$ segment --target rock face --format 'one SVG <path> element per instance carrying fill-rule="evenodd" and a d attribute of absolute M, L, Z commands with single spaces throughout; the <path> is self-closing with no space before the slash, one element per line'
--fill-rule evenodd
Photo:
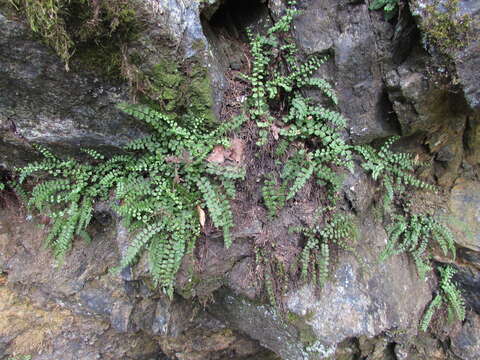
<path fill-rule="evenodd" d="M 37 142 L 65 149 L 84 147 L 117 148 L 142 134 L 142 129 L 115 108 L 116 104 L 129 98 L 124 86 L 117 87 L 107 84 L 94 76 L 95 74 L 66 72 L 64 65 L 50 49 L 33 39 L 27 26 L 16 21 L 10 20 L 0 14 L 0 30 L 2 34 L 0 41 L 0 85 L 2 89 L 0 104 L 1 164 L 10 168 L 14 164 L 19 167 L 32 153 L 29 142 Z"/>
<path fill-rule="evenodd" d="M 450 200 L 450 209 L 453 217 L 449 219 L 449 224 L 456 234 L 456 241 L 461 246 L 476 251 L 480 251 L 480 187 L 478 182 L 468 181 L 459 181 L 452 189 Z"/>
<path fill-rule="evenodd" d="M 448 47 L 444 49 L 452 59 L 455 65 L 459 80 L 463 88 L 464 96 L 471 108 L 477 111 L 480 109 L 480 92 L 478 88 L 479 75 L 477 69 L 480 64 L 478 55 L 480 48 L 480 43 L 477 36 L 480 26 L 480 7 L 478 3 L 466 0 L 462 0 L 457 2 L 447 1 L 437 2 L 429 0 L 413 0 L 410 2 L 413 14 L 417 16 L 419 24 L 429 27 L 444 39 L 449 40 L 449 36 L 457 43 L 463 42 L 461 46 Z M 468 22 L 468 27 L 465 35 L 461 24 L 464 20 Z M 437 43 L 433 47 L 442 45 Z"/>
<path fill-rule="evenodd" d="M 380 252 L 388 239 L 383 228 L 370 219 L 365 219 L 360 228 L 359 245 L 356 256 L 345 254 L 340 257 L 330 280 L 319 294 L 312 285 L 306 285 L 286 295 L 286 305 L 287 315 L 283 316 L 270 307 L 263 305 L 256 305 L 246 299 L 241 299 L 230 293 L 222 293 L 211 308 L 211 312 L 259 341 L 267 347 L 274 350 L 286 359 L 322 359 L 335 354 L 337 345 L 351 338 L 365 337 L 372 338 L 392 329 L 416 333 L 416 326 L 426 304 L 430 301 L 431 293 L 430 287 L 417 277 L 413 264 L 408 264 L 407 258 L 398 257 L 381 264 L 376 263 Z M 416 297 L 404 297 L 405 288 L 414 293 Z M 264 331 L 264 324 L 268 324 L 269 332 Z"/>
<path fill-rule="evenodd" d="M 110 153 L 130 141 L 146 134 L 145 126 L 134 122 L 115 107 L 120 103 L 130 100 L 129 89 L 117 81 L 113 82 L 90 71 L 66 71 L 64 65 L 51 49 L 34 39 L 28 25 L 14 17 L 0 14 L 0 30 L 2 34 L 0 41 L 0 83 L 2 90 L 0 101 L 0 164 L 7 168 L 23 165 L 32 157 L 31 142 L 40 143 L 60 150 L 75 153 L 82 147 L 102 149 Z M 201 26 L 199 1 L 179 1 L 161 2 L 141 0 L 134 2 L 142 19 L 142 31 L 127 45 L 122 56 L 135 56 L 142 65 L 124 64 L 127 68 L 125 76 L 131 81 L 144 81 L 134 86 L 141 87 L 149 86 L 148 95 L 174 109 L 181 105 L 164 93 L 159 93 L 158 87 L 172 86 L 177 91 L 184 86 L 182 97 L 196 102 L 197 111 L 206 112 L 219 111 L 213 104 L 221 104 L 224 78 L 223 73 L 216 68 Z M 187 61 L 200 68 L 185 75 L 180 68 Z M 176 81 L 172 84 L 165 80 L 165 76 Z M 166 61 L 175 65 L 165 68 Z M 74 61 L 79 69 L 83 66 Z M 212 89 L 217 89 L 214 95 Z"/>
<path fill-rule="evenodd" d="M 107 359 L 147 359 L 166 360 L 157 343 L 150 338 L 118 333 L 108 323 L 97 318 L 86 318 L 64 309 L 53 303 L 44 303 L 41 308 L 20 297 L 15 293 L 3 286 L 0 286 L 0 312 L 1 316 L 0 327 L 0 358 L 8 355 L 25 356 L 34 353 L 40 353 L 34 358 L 41 360 L 53 359 L 78 360 L 88 360 L 100 358 Z"/>
<path fill-rule="evenodd" d="M 374 139 L 398 134 L 398 125 L 395 119 L 389 113 L 387 96 L 383 85 L 382 72 L 380 60 L 383 55 L 378 48 L 378 42 L 377 33 L 375 15 L 371 15 L 366 4 L 352 6 L 345 2 L 313 0 L 302 3 L 299 7 L 304 11 L 297 19 L 295 25 L 298 43 L 307 54 L 318 53 L 332 53 L 333 69 L 325 70 L 335 83 L 338 92 L 341 112 L 350 119 L 350 131 L 353 140 L 359 142 L 369 142 Z M 383 26 L 380 30 L 388 33 L 393 30 L 387 26 Z"/>
<path fill-rule="evenodd" d="M 308 188 L 273 220 L 266 215 L 259 186 L 263 173 L 254 166 L 249 185 L 241 186 L 233 206 L 236 223 L 233 246 L 227 250 L 215 232 L 201 239 L 193 255 L 187 256 L 177 277 L 175 298 L 168 299 L 146 277 L 147 259 L 143 257 L 137 267 L 117 273 L 114 269 L 130 238 L 113 211 L 99 207 L 94 214 L 91 245 L 78 242 L 61 264 L 41 245 L 47 231 L 38 225 L 48 221 L 31 215 L 6 196 L 0 195 L 0 360 L 30 354 L 32 360 L 105 359 L 257 360 L 452 359 L 479 359 L 480 173 L 479 53 L 476 38 L 451 54 L 455 79 L 446 81 L 439 71 L 437 54 L 423 47 L 421 25 L 431 15 L 423 11 L 430 1 L 403 2 L 394 21 L 386 22 L 381 12 L 368 11 L 368 4 L 354 1 L 304 0 L 297 5 L 302 11 L 295 19 L 294 38 L 303 54 L 328 54 L 330 58 L 318 72 L 333 83 L 339 97 L 339 108 L 349 122 L 346 138 L 353 143 L 371 143 L 392 135 L 404 136 L 399 146 L 431 161 L 421 174 L 442 186 L 442 193 L 431 196 L 455 235 L 458 249 L 456 280 L 466 299 L 468 314 L 464 324 L 434 325 L 429 333 L 418 333 L 418 324 L 437 287 L 434 273 L 420 281 L 411 258 L 401 255 L 381 263 L 377 260 L 388 239 L 376 185 L 357 164 L 352 174 L 346 175 L 338 200 L 343 210 L 352 214 L 359 233 L 353 252 L 338 251 L 333 257 L 330 278 L 321 290 L 308 283 L 297 283 L 282 292 L 280 310 L 267 303 L 255 250 L 266 238 L 272 240 L 280 257 L 294 257 L 302 239 L 288 231 L 293 227 L 311 223 L 319 202 Z M 235 71 L 250 69 L 245 32 L 247 25 L 259 31 L 282 16 L 286 4 L 279 0 L 262 1 L 134 0 L 143 17 L 141 31 L 125 45 L 130 85 L 109 79 L 72 62 L 71 71 L 66 73 L 63 62 L 31 33 L 25 22 L 10 12 L 0 13 L 0 167 L 11 169 L 35 158 L 30 144 L 38 141 L 66 154 L 77 154 L 79 147 L 93 147 L 105 152 L 118 152 L 123 144 L 146 134 L 148 130 L 115 109 L 116 103 L 129 100 L 135 83 L 138 97 L 147 97 L 168 113 L 191 110 L 217 121 L 243 102 L 235 88 Z M 459 1 L 461 14 L 470 14 L 476 32 L 479 9 L 475 2 Z M 409 199 L 421 206 L 425 200 L 413 192 Z M 436 261 L 447 261 L 435 251 Z M 246 162 L 256 164 L 253 154 Z M 0 11 L 7 6 L 0 0 Z"/>
<path fill-rule="evenodd" d="M 79 332 L 98 331 L 91 341 L 91 350 L 83 347 L 84 354 L 77 359 L 92 359 L 104 345 L 115 347 L 117 339 L 132 339 L 118 348 L 106 358 L 117 359 L 163 359 L 163 352 L 170 356 L 180 353 L 183 359 L 242 359 L 248 356 L 267 359 L 270 354 L 255 341 L 247 338 L 213 317 L 199 310 L 196 305 L 181 298 L 170 301 L 153 289 L 149 284 L 139 280 L 123 280 L 124 275 L 112 275 L 109 271 L 116 266 L 119 258 L 115 242 L 118 237 L 117 228 L 112 222 L 105 230 L 105 221 L 99 228 L 91 247 L 79 244 L 65 260 L 67 266 L 56 263 L 49 252 L 42 249 L 42 237 L 46 234 L 33 224 L 25 221 L 25 214 L 12 214 L 2 209 L 0 217 L 0 267 L 8 276 L 8 286 L 23 295 L 30 297 L 47 309 L 41 316 L 55 318 L 55 307 L 49 309 L 49 304 L 54 303 L 64 309 L 58 324 L 46 324 L 62 332 L 65 316 L 79 326 Z M 76 338 L 57 339 L 57 350 L 50 354 L 50 359 L 64 359 L 59 354 L 73 352 L 78 345 Z M 4 354 L 12 354 L 15 344 L 11 341 L 22 334 L 8 329 L 5 323 L 5 332 L 10 335 L 4 338 Z M 12 291 L 0 286 L 0 291 L 7 295 Z M 68 331 L 75 332 L 77 325 L 71 325 Z M 39 354 L 34 360 L 46 358 Z M 90 330 L 84 328 L 90 320 Z M 21 320 L 28 323 L 28 316 Z M 100 354 L 108 352 L 106 347 Z"/>

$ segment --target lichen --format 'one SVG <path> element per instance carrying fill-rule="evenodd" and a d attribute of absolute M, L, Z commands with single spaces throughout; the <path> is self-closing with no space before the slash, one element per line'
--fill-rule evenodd
<path fill-rule="evenodd" d="M 426 35 L 428 41 L 443 53 L 449 55 L 456 51 L 466 47 L 468 43 L 468 39 L 471 28 L 472 18 L 468 15 L 459 15 L 459 0 L 447 0 L 442 2 L 436 0 L 425 7 L 426 18 L 422 26 L 422 28 Z"/>

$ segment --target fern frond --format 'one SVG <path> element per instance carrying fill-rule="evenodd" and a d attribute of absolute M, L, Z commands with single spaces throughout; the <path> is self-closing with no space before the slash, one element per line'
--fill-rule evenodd
<path fill-rule="evenodd" d="M 428 328 L 432 318 L 437 309 L 442 305 L 442 296 L 438 294 L 437 294 L 430 304 L 421 321 L 420 327 L 421 331 L 427 331 Z"/>
<path fill-rule="evenodd" d="M 197 185 L 199 189 L 203 194 L 210 215 L 215 226 L 223 229 L 225 246 L 229 248 L 232 242 L 230 230 L 233 226 L 233 216 L 231 211 L 229 202 L 223 197 L 219 191 L 207 178 L 203 177 L 198 180 Z"/>
<path fill-rule="evenodd" d="M 296 175 L 296 178 L 287 195 L 286 200 L 289 200 L 293 198 L 304 186 L 312 176 L 314 172 L 315 168 L 314 165 L 310 165 L 310 166 L 306 168 L 302 168 Z"/>
<path fill-rule="evenodd" d="M 161 232 L 164 228 L 163 224 L 159 223 L 155 223 L 149 225 L 139 232 L 135 237 L 127 249 L 125 256 L 122 258 L 121 262 L 120 267 L 123 268 L 134 265 L 140 255 L 151 239 L 156 235 Z"/>

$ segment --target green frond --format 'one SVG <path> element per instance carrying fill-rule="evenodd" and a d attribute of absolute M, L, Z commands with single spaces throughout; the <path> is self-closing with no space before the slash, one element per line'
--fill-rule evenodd
<path fill-rule="evenodd" d="M 123 268 L 134 265 L 145 248 L 153 237 L 161 232 L 164 228 L 163 224 L 159 223 L 154 223 L 149 225 L 139 232 L 132 241 L 127 249 L 126 253 L 121 261 L 120 267 Z"/>
<path fill-rule="evenodd" d="M 218 188 L 211 183 L 209 179 L 203 177 L 198 180 L 197 185 L 199 189 L 202 193 L 214 225 L 223 229 L 225 246 L 229 248 L 232 242 L 230 230 L 233 226 L 233 217 L 228 200 L 220 192 Z"/>
<path fill-rule="evenodd" d="M 455 258 L 455 249 L 453 237 L 449 229 L 444 226 L 428 215 L 420 214 L 408 214 L 405 216 L 395 216 L 388 232 L 389 238 L 386 246 L 380 256 L 380 261 L 384 261 L 390 256 L 406 252 L 411 255 L 416 265 L 419 276 L 424 280 L 426 272 L 430 271 L 431 267 L 429 264 L 429 260 L 425 254 L 427 246 L 431 243 L 432 240 L 436 241 L 440 246 L 446 256 L 450 250 Z"/>
<path fill-rule="evenodd" d="M 296 175 L 296 176 L 295 180 L 290 188 L 290 190 L 287 195 L 286 200 L 289 200 L 293 198 L 304 186 L 312 176 L 314 172 L 315 168 L 313 164 L 310 165 L 310 166 L 306 168 L 302 168 Z"/>
<path fill-rule="evenodd" d="M 437 309 L 442 305 L 442 296 L 438 294 L 437 294 L 430 304 L 421 321 L 420 327 L 421 331 L 427 331 L 428 328 L 432 318 Z"/>
<path fill-rule="evenodd" d="M 268 211 L 269 217 L 275 217 L 280 209 L 284 207 L 286 199 L 286 189 L 278 183 L 274 175 L 270 173 L 267 177 L 262 188 L 262 192 L 264 203 Z"/>
<path fill-rule="evenodd" d="M 34 146 L 46 158 L 18 170 L 20 183 L 30 176 L 37 175 L 39 179 L 30 196 L 29 204 L 51 217 L 52 225 L 46 243 L 57 258 L 63 258 L 71 248 L 76 235 L 90 241 L 87 229 L 93 217 L 94 205 L 98 200 L 109 201 L 121 217 L 128 230 L 135 234 L 121 262 L 121 267 L 133 266 L 144 251 L 148 252 L 151 276 L 171 297 L 176 273 L 186 252 L 192 250 L 201 228 L 196 207 L 204 201 L 214 224 L 223 230 L 226 246 L 230 246 L 232 241 L 230 231 L 233 226 L 233 216 L 228 199 L 235 196 L 235 182 L 245 177 L 245 168 L 207 163 L 206 158 L 216 145 L 229 146 L 229 140 L 225 135 L 242 124 L 246 118 L 241 115 L 213 130 L 204 119 L 188 115 L 173 118 L 146 106 L 122 104 L 118 107 L 126 113 L 151 126 L 153 133 L 141 139 L 134 140 L 124 147 L 128 154 L 116 155 L 108 159 L 96 150 L 82 149 L 90 157 L 84 164 L 72 158 L 60 159 L 43 146 Z"/>
<path fill-rule="evenodd" d="M 355 242 L 357 237 L 357 229 L 351 218 L 347 214 L 337 213 L 328 221 L 323 226 L 317 225 L 312 227 L 304 228 L 292 229 L 293 231 L 302 233 L 307 240 L 300 255 L 301 271 L 301 277 L 304 281 L 309 273 L 311 267 L 318 269 L 319 275 L 316 282 L 322 287 L 328 276 L 328 271 L 330 260 L 330 246 L 337 246 L 342 249 L 347 251 L 354 252 L 354 248 L 350 245 Z"/>
<path fill-rule="evenodd" d="M 105 159 L 104 155 L 103 155 L 97 151 L 92 149 L 82 149 L 82 151 L 91 157 L 95 160 L 103 160 Z"/>
<path fill-rule="evenodd" d="M 433 316 L 436 311 L 441 305 L 445 304 L 447 308 L 449 320 L 452 321 L 455 319 L 462 321 L 465 319 L 466 312 L 464 300 L 460 291 L 452 280 L 452 278 L 456 271 L 453 267 L 448 265 L 437 268 L 440 276 L 439 292 L 429 305 L 420 323 L 420 328 L 423 332 L 427 330 Z"/>

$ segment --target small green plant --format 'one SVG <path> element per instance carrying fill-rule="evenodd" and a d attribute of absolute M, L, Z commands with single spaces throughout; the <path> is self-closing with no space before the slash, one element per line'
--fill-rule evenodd
<path fill-rule="evenodd" d="M 333 243 L 345 250 L 353 250 L 348 244 L 354 237 L 354 226 L 345 215 L 338 215 L 336 207 L 336 195 L 341 188 L 343 180 L 339 170 L 353 171 L 353 152 L 361 156 L 361 166 L 376 180 L 385 187 L 384 206 L 389 210 L 394 204 L 394 199 L 401 201 L 401 195 L 409 187 L 431 190 L 436 189 L 431 185 L 418 179 L 414 173 L 416 162 L 412 155 L 392 151 L 391 146 L 399 137 L 391 137 L 378 149 L 368 145 L 351 146 L 345 142 L 341 131 L 346 127 L 346 119 L 333 108 L 338 102 L 335 92 L 328 82 L 312 75 L 327 58 L 314 56 L 301 64 L 298 60 L 298 50 L 288 35 L 292 20 L 298 11 L 290 8 L 276 25 L 263 36 L 250 37 L 253 59 L 253 72 L 249 77 L 253 87 L 252 95 L 249 101 L 251 118 L 256 119 L 259 130 L 259 140 L 257 144 L 261 146 L 276 140 L 275 156 L 282 158 L 280 171 L 268 173 L 262 189 L 264 203 L 270 216 L 274 216 L 313 178 L 326 190 L 329 210 L 323 214 L 324 228 L 317 226 L 299 228 L 306 240 L 300 258 L 302 279 L 309 273 L 314 274 L 320 286 L 326 280 L 330 261 L 330 247 Z M 393 216 L 388 245 L 381 256 L 381 260 L 398 253 L 407 252 L 412 255 L 421 278 L 430 268 L 426 249 L 431 239 L 436 241 L 445 253 L 454 252 L 453 239 L 449 230 L 433 219 L 423 215 L 407 214 L 403 216 Z M 305 96 L 304 89 L 318 89 L 325 98 L 322 104 Z M 383 7 L 387 14 L 393 14 L 396 10 L 396 1 L 383 1 L 380 5 L 378 1 L 371 6 Z M 275 106 L 279 103 L 283 104 L 282 110 Z"/>
<path fill-rule="evenodd" d="M 323 226 L 317 225 L 313 227 L 306 227 L 294 228 L 293 231 L 300 232 L 306 237 L 306 243 L 300 256 L 301 270 L 301 278 L 305 280 L 310 272 L 316 278 L 318 286 L 322 287 L 328 277 L 330 260 L 331 246 L 335 245 L 344 250 L 351 251 L 355 250 L 350 244 L 355 242 L 357 235 L 357 229 L 351 218 L 345 214 L 337 213 Z"/>
<path fill-rule="evenodd" d="M 87 228 L 93 216 L 95 202 L 99 200 L 110 200 L 128 228 L 135 235 L 120 264 L 120 268 L 134 265 L 145 249 L 148 253 L 151 276 L 154 281 L 166 289 L 168 295 L 172 297 L 174 278 L 185 252 L 191 252 L 203 226 L 200 214 L 207 208 L 214 225 L 222 229 L 226 246 L 230 246 L 232 241 L 230 231 L 233 226 L 233 217 L 229 202 L 234 193 L 234 181 L 244 177 L 244 170 L 237 166 L 226 166 L 209 162 L 206 158 L 217 144 L 228 146 L 229 141 L 225 134 L 242 124 L 242 117 L 211 130 L 204 119 L 187 116 L 175 119 L 145 106 L 121 105 L 122 110 L 151 126 L 153 133 L 147 137 L 133 141 L 125 147 L 127 154 L 115 156 L 107 160 L 99 153 L 93 150 L 84 150 L 91 158 L 90 162 L 80 162 L 72 158 L 60 159 L 48 150 L 37 145 L 37 149 L 45 159 L 18 170 L 20 183 L 33 174 L 40 174 L 28 203 L 39 211 L 47 213 L 52 218 L 52 227 L 46 241 L 48 246 L 52 248 L 56 257 L 61 258 L 69 251 L 76 235 L 89 239 Z"/>
<path fill-rule="evenodd" d="M 392 144 L 400 138 L 395 136 L 388 139 L 379 150 L 376 149 L 369 145 L 361 145 L 354 148 L 362 156 L 364 160 L 361 165 L 366 170 L 369 172 L 374 180 L 380 180 L 386 191 L 384 199 L 384 206 L 388 209 L 396 193 L 400 193 L 404 192 L 406 186 L 411 186 L 422 189 L 435 190 L 434 186 L 420 180 L 415 176 L 413 172 L 415 165 L 415 160 L 411 154 L 394 152 L 390 149 Z"/>
<path fill-rule="evenodd" d="M 30 355 L 21 355 L 19 356 L 9 357 L 8 360 L 31 360 L 32 358 L 32 356 Z"/>
<path fill-rule="evenodd" d="M 369 7 L 370 10 L 379 10 L 383 9 L 385 18 L 387 21 L 393 19 L 397 13 L 398 9 L 398 4 L 399 0 L 373 0 Z"/>
<path fill-rule="evenodd" d="M 456 251 L 453 236 L 449 229 L 437 221 L 432 217 L 422 214 L 412 214 L 408 213 L 405 215 L 394 215 L 393 222 L 389 230 L 389 239 L 386 247 L 380 256 L 380 260 L 383 261 L 390 256 L 406 252 L 410 254 L 415 262 L 419 276 L 424 280 L 426 272 L 431 270 L 429 263 L 427 248 L 433 239 L 440 247 L 446 257 L 450 252 L 454 259 Z"/>
<path fill-rule="evenodd" d="M 281 186 L 278 181 L 272 173 L 269 173 L 265 182 L 262 188 L 262 193 L 265 205 L 267 207 L 268 213 L 270 217 L 274 217 L 280 209 L 285 206 L 286 196 L 286 187 L 282 184 Z"/>
<path fill-rule="evenodd" d="M 346 121 L 341 114 L 325 105 L 318 104 L 303 95 L 305 89 L 316 89 L 327 98 L 331 104 L 336 105 L 338 100 L 331 86 L 325 79 L 312 76 L 327 59 L 323 56 L 313 56 L 303 63 L 298 61 L 298 50 L 289 33 L 293 19 L 298 12 L 295 8 L 296 1 L 290 1 L 284 16 L 271 28 L 267 31 L 267 35 L 258 35 L 253 37 L 250 33 L 253 70 L 251 75 L 247 77 L 252 85 L 252 94 L 249 100 L 250 117 L 256 120 L 259 131 L 259 139 L 257 145 L 262 146 L 273 140 L 279 140 L 274 153 L 281 155 L 287 154 L 280 177 L 270 174 L 264 184 L 263 190 L 264 202 L 272 217 L 307 184 L 310 179 L 315 178 L 320 185 L 325 185 L 333 199 L 335 194 L 340 188 L 342 181 L 334 167 L 353 169 L 351 147 L 344 142 L 341 131 L 346 125 Z M 316 146 L 304 146 L 295 151 L 288 153 L 290 144 L 309 141 Z M 278 103 L 283 103 L 288 111 L 279 111 L 276 107 Z"/>
<path fill-rule="evenodd" d="M 425 11 L 426 13 L 425 20 L 422 25 L 422 29 L 427 36 L 428 41 L 445 54 L 450 55 L 455 51 L 464 48 L 467 44 L 469 34 L 472 28 L 472 18 L 468 15 L 459 15 L 459 0 L 450 0 L 442 1 L 436 0 L 426 6 Z"/>
<path fill-rule="evenodd" d="M 452 321 L 455 319 L 462 321 L 465 319 L 465 304 L 462 295 L 460 291 L 452 280 L 452 278 L 456 271 L 452 266 L 438 267 L 438 269 L 440 276 L 440 283 L 438 292 L 428 307 L 420 323 L 420 329 L 425 332 L 429 326 L 434 313 L 444 304 L 447 306 L 448 316 L 448 320 Z"/>

